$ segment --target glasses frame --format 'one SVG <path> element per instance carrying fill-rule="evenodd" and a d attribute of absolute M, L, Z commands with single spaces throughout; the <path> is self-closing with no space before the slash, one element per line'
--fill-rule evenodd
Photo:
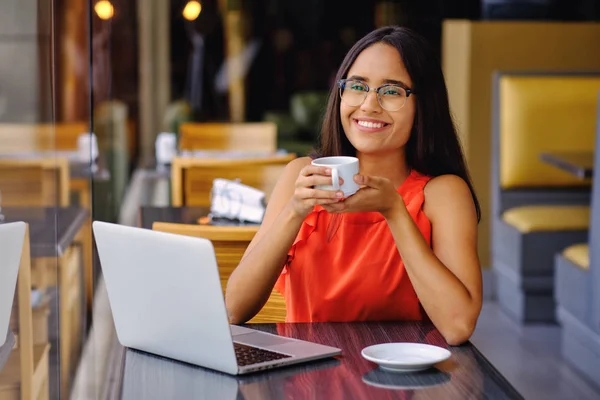
<path fill-rule="evenodd" d="M 398 111 L 404 107 L 407 101 L 411 94 L 415 94 L 415 91 L 410 88 L 403 86 L 405 85 L 391 83 L 387 83 L 375 88 L 370 88 L 369 85 L 362 81 L 355 79 L 340 79 L 337 83 L 339 90 L 340 101 L 344 102 L 342 92 L 347 82 L 352 81 L 359 82 L 364 85 L 366 89 L 365 94 L 362 101 L 357 105 L 351 105 L 345 104 L 351 107 L 358 107 L 362 105 L 368 96 L 369 92 L 374 91 L 377 95 L 378 104 L 385 110 L 391 112 Z M 381 89 L 385 88 L 390 86 L 399 87 L 403 89 L 406 93 L 406 97 L 405 101 L 403 105 L 397 109 L 393 110 L 388 109 L 383 106 L 381 100 Z"/>

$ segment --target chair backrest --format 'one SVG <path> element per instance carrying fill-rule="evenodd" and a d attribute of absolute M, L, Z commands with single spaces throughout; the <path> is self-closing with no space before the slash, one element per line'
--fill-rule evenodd
<path fill-rule="evenodd" d="M 42 158 L 38 159 L 0 159 L 0 206 L 20 206 L 43 207 L 65 206 L 69 205 L 69 169 L 68 160 L 63 158 Z"/>
<path fill-rule="evenodd" d="M 11 357 L 0 373 L 12 374 L 11 379 L 0 379 L 0 393 L 6 393 L 5 389 L 8 387 L 9 397 L 11 388 L 15 383 L 19 386 L 20 398 L 25 399 L 37 398 L 41 399 L 48 398 L 48 353 L 51 346 L 47 343 L 36 343 L 33 323 L 31 297 L 31 290 L 32 286 L 31 275 L 30 242 L 29 226 L 26 226 L 25 235 L 21 255 L 17 283 L 13 304 L 9 329 L 15 334 L 16 342 L 15 351 L 19 352 L 18 359 Z"/>
<path fill-rule="evenodd" d="M 268 199 L 276 183 L 287 164 L 296 157 L 294 153 L 288 155 L 259 158 L 227 159 L 174 158 L 171 170 L 172 178 L 171 182 L 172 202 L 174 206 L 188 205 L 192 206 L 210 206 L 211 202 L 210 198 L 213 180 L 219 178 L 232 180 L 239 179 L 242 183 L 265 192 Z"/>
<path fill-rule="evenodd" d="M 189 122 L 180 124 L 179 150 L 234 150 L 254 152 L 264 152 L 268 153 L 277 151 L 277 125 L 271 122 L 243 123 L 191 123 Z"/>
<path fill-rule="evenodd" d="M 225 293 L 227 281 L 233 271 L 238 265 L 248 245 L 258 230 L 258 226 L 217 226 L 201 225 L 179 224 L 159 222 L 153 223 L 153 230 L 189 236 L 200 237 L 211 240 L 215 251 L 223 292 Z M 273 290 L 269 299 L 261 311 L 249 322 L 256 323 L 284 322 L 286 314 L 285 307 L 285 301 L 279 292 Z"/>
<path fill-rule="evenodd" d="M 0 153 L 11 153 L 41 151 L 51 151 L 56 150 L 63 151 L 76 150 L 78 137 L 89 130 L 87 124 L 83 122 L 77 122 L 73 123 L 43 124 L 0 124 Z"/>
<path fill-rule="evenodd" d="M 23 166 L 15 165 L 11 166 L 4 163 L 0 163 L 0 205 L 5 206 L 17 206 L 22 205 L 37 206 L 41 206 L 45 205 L 43 189 L 43 169 L 39 166 Z M 23 204 L 27 202 L 30 204 Z"/>
<path fill-rule="evenodd" d="M 494 86 L 493 123 L 493 170 L 494 211 L 495 215 L 511 207 L 529 204 L 548 204 L 565 203 L 584 204 L 589 202 L 589 180 L 581 180 L 540 160 L 541 153 L 549 151 L 591 151 L 594 145 L 596 95 L 600 85 L 600 72 L 580 73 L 552 72 L 541 73 L 533 72 L 500 72 L 495 75 Z"/>

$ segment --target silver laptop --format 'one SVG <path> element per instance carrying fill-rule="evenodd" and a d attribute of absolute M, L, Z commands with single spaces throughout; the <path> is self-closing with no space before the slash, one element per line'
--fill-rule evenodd
<path fill-rule="evenodd" d="M 0 347 L 4 344 L 6 340 L 9 324 L 20 263 L 25 234 L 26 226 L 25 222 L 14 222 L 8 223 L 0 224 Z"/>
<path fill-rule="evenodd" d="M 339 355 L 340 349 L 309 342 L 283 337 L 229 324 L 213 246 L 209 240 L 95 221 L 92 225 L 119 342 L 124 346 L 235 375 Z"/>

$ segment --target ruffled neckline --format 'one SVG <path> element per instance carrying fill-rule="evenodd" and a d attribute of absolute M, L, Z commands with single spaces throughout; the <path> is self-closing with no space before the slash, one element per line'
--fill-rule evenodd
<path fill-rule="evenodd" d="M 288 253 L 288 264 L 295 256 L 296 248 L 299 243 L 306 241 L 316 229 L 320 214 L 327 211 L 321 206 L 317 204 L 305 219 L 303 224 L 295 240 Z M 421 191 L 426 182 L 429 180 L 429 177 L 421 174 L 414 170 L 412 170 L 404 181 L 397 189 L 398 193 L 406 200 L 412 191 Z M 354 224 L 373 225 L 386 220 L 379 212 L 362 212 L 360 213 L 347 213 L 343 214 L 343 219 L 340 223 L 349 224 Z M 284 287 L 282 281 L 278 290 L 282 291 Z M 282 273 L 285 274 L 287 270 L 287 264 Z M 418 182 L 422 182 L 422 184 L 415 184 Z"/>

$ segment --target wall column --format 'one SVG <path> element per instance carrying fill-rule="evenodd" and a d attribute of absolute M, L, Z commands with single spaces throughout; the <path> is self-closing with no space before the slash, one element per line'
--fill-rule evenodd
<path fill-rule="evenodd" d="M 171 99 L 170 84 L 170 2 L 162 0 L 138 0 L 137 8 L 138 14 L 139 60 L 139 115 L 140 137 L 140 155 L 142 160 L 146 160 L 154 156 L 154 143 L 157 133 L 166 128 L 163 124 L 163 116 Z"/>

